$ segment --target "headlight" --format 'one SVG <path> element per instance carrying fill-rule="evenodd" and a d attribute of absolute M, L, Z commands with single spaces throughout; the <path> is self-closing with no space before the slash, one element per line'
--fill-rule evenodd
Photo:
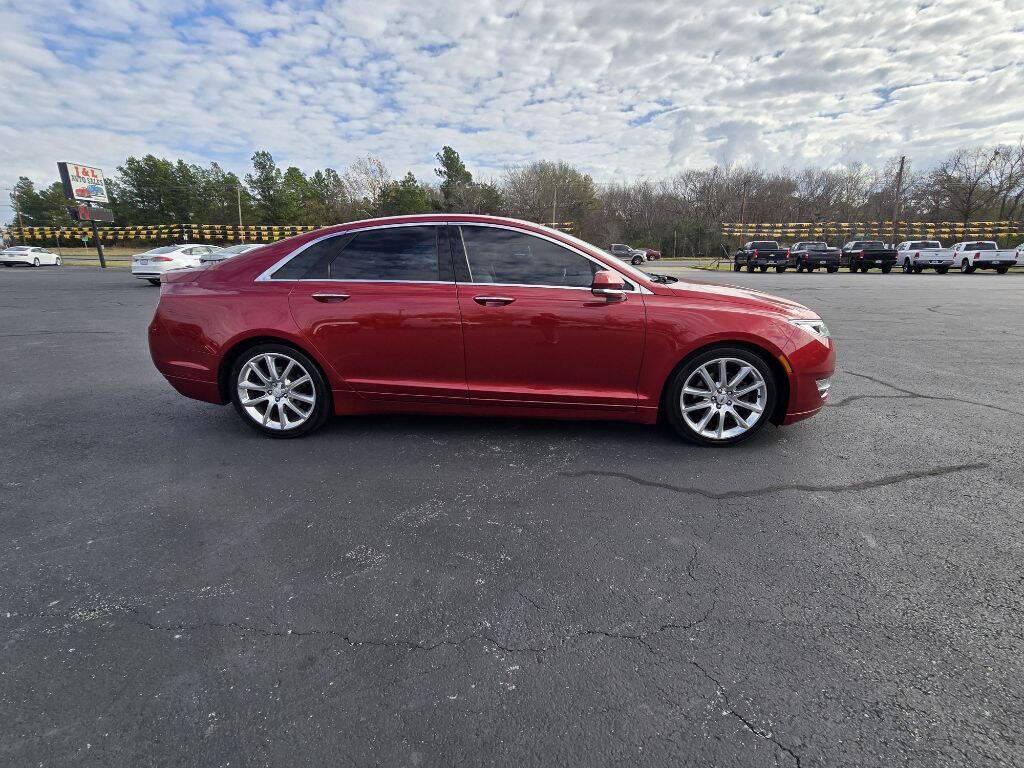
<path fill-rule="evenodd" d="M 825 324 L 821 319 L 791 319 L 787 321 L 793 325 L 803 329 L 815 336 L 822 338 L 830 338 L 830 334 L 829 330 Z"/>

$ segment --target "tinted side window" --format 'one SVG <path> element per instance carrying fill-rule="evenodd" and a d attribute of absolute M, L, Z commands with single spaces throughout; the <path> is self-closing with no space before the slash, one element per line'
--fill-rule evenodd
<path fill-rule="evenodd" d="M 333 258 L 339 254 L 351 237 L 347 235 L 340 235 L 326 238 L 314 243 L 300 252 L 277 270 L 270 276 L 274 279 L 325 279 L 327 275 L 327 265 Z"/>
<path fill-rule="evenodd" d="M 547 240 L 520 232 L 496 228 L 466 226 L 461 228 L 462 245 L 469 264 L 471 279 L 473 283 L 489 283 L 581 287 L 590 287 L 598 265 L 567 249 Z"/>
<path fill-rule="evenodd" d="M 356 234 L 354 238 L 329 265 L 329 279 L 439 281 L 437 240 L 439 226 L 411 226 L 374 230 Z"/>

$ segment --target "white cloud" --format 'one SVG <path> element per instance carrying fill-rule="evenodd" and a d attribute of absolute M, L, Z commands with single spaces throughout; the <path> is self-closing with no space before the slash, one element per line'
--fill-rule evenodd
<path fill-rule="evenodd" d="M 378 153 L 396 174 L 408 168 L 429 179 L 434 154 L 444 142 L 456 147 L 479 176 L 495 176 L 507 165 L 542 157 L 576 162 L 600 179 L 665 176 L 684 167 L 731 160 L 780 167 L 862 161 L 877 163 L 903 151 L 924 166 L 957 145 L 1014 141 L 1024 133 L 1024 7 L 1016 0 L 959 0 L 907 3 L 885 0 L 821 0 L 817 2 L 643 2 L 444 0 L 251 1 L 237 0 L 0 0 L 0 26 L 6 33 L 0 68 L 6 105 L 0 112 L 0 188 L 24 174 L 41 182 L 55 179 L 57 159 L 80 160 L 112 169 L 129 154 L 155 153 L 245 169 L 252 150 L 269 148 L 282 165 L 343 167 L 361 154 Z"/>

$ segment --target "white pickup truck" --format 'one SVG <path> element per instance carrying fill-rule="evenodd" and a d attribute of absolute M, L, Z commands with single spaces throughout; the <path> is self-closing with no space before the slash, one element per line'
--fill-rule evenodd
<path fill-rule="evenodd" d="M 1015 266 L 1024 258 L 1024 254 L 1018 249 L 999 249 L 997 243 L 993 241 L 966 241 L 955 244 L 951 249 L 954 256 L 954 263 L 959 266 L 962 273 L 968 274 L 972 273 L 977 269 L 994 269 L 1000 274 L 1005 274 L 1011 266 Z"/>
<path fill-rule="evenodd" d="M 952 249 L 944 249 L 940 241 L 923 240 L 902 242 L 897 247 L 897 262 L 901 267 L 903 272 L 919 274 L 926 268 L 933 269 L 939 274 L 945 274 L 955 264 L 955 256 Z"/>

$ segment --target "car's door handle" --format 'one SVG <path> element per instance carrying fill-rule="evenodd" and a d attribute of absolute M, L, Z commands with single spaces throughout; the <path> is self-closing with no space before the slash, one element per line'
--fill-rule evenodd
<path fill-rule="evenodd" d="M 515 301 L 515 297 L 498 296 L 477 296 L 473 298 L 475 302 L 483 306 L 504 306 L 512 303 Z"/>
<path fill-rule="evenodd" d="M 313 293 L 312 298 L 317 301 L 324 303 L 340 303 L 351 297 L 347 294 L 325 293 Z"/>

